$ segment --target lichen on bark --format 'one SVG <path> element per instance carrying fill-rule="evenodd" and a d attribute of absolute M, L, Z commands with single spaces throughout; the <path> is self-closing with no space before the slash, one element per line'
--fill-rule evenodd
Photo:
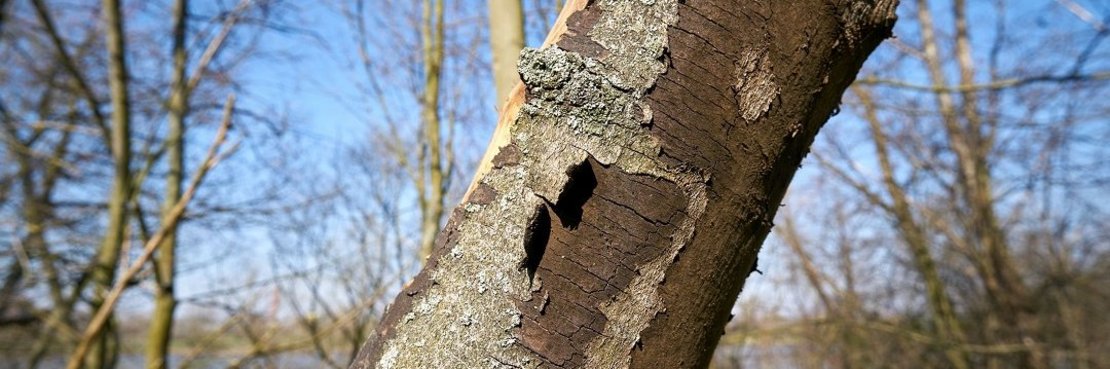
<path fill-rule="evenodd" d="M 747 122 L 752 122 L 766 114 L 772 102 L 779 95 L 779 88 L 775 83 L 772 65 L 766 49 L 747 48 L 742 54 L 737 63 L 735 75 L 737 81 L 734 87 L 741 109 L 741 115 Z"/>
<path fill-rule="evenodd" d="M 511 148 L 519 151 L 519 164 L 495 167 L 480 180 L 482 199 L 466 203 L 455 233 L 459 239 L 438 260 L 427 287 L 415 295 L 410 310 L 393 327 L 380 347 L 379 368 L 423 367 L 539 367 L 543 359 L 519 344 L 514 332 L 520 325 L 521 313 L 515 303 L 530 298 L 531 280 L 521 267 L 526 256 L 522 243 L 536 207 L 556 202 L 568 182 L 567 170 L 590 159 L 630 174 L 643 175 L 678 184 L 688 199 L 685 219 L 661 256 L 641 267 L 639 277 L 600 308 L 607 320 L 604 333 L 590 342 L 585 356 L 589 367 L 608 368 L 627 367 L 631 350 L 651 318 L 664 309 L 656 287 L 662 282 L 665 270 L 693 234 L 693 225 L 705 208 L 706 176 L 692 167 L 665 165 L 660 158 L 660 142 L 650 133 L 651 109 L 641 99 L 667 67 L 663 60 L 667 40 L 666 29 L 676 21 L 677 0 L 649 0 L 625 1 L 602 0 L 593 5 L 602 15 L 588 35 L 607 51 L 596 59 L 554 47 L 523 50 L 518 67 L 528 95 L 511 130 Z"/>
<path fill-rule="evenodd" d="M 725 315 L 770 226 L 770 218 L 803 154 L 866 55 L 889 31 L 894 1 L 853 0 L 815 1 L 804 4 L 764 2 L 730 12 L 711 1 L 682 4 L 682 24 L 678 24 L 679 0 L 580 0 L 560 17 L 567 26 L 564 36 L 548 38 L 555 46 L 523 51 L 518 65 L 525 92 L 507 104 L 487 158 L 464 203 L 453 214 L 425 268 L 399 296 L 353 368 L 494 367 L 686 367 L 706 364 L 723 324 Z M 715 289 L 715 294 L 684 293 L 692 287 Z M 566 221 L 567 207 L 576 208 L 578 220 Z M 694 238 L 695 226 L 711 230 Z"/>

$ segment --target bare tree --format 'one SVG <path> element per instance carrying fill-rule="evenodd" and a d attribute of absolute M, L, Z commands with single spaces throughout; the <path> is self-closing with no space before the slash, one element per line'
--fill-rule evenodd
<path fill-rule="evenodd" d="M 173 33 L 172 52 L 173 66 L 170 98 L 168 104 L 168 130 L 165 142 L 169 170 L 166 177 L 163 217 L 167 215 L 180 199 L 184 179 L 185 119 L 188 112 L 188 90 L 186 78 L 186 71 L 188 59 L 187 42 L 189 4 L 188 0 L 178 0 L 174 2 L 173 17 Z M 158 248 L 155 259 L 155 305 L 151 318 L 150 331 L 145 352 L 147 369 L 164 369 L 167 364 L 175 312 L 177 303 L 174 291 L 176 268 L 176 258 L 177 232 L 171 229 L 164 241 Z"/>
<path fill-rule="evenodd" d="M 102 4 L 107 49 L 111 108 L 111 124 L 110 145 L 115 167 L 111 193 L 108 200 L 108 224 L 92 270 L 92 280 L 95 288 L 91 308 L 95 311 L 100 310 L 113 283 L 125 241 L 128 216 L 128 204 L 132 193 L 131 162 L 131 128 L 129 84 L 124 37 L 123 21 L 119 0 L 104 0 Z M 105 328 L 92 337 L 92 346 L 85 364 L 89 369 L 114 368 L 119 343 L 113 340 L 112 323 L 110 317 Z"/>
<path fill-rule="evenodd" d="M 450 174 L 449 161 L 446 165 L 442 154 L 443 146 L 442 131 L 439 113 L 440 89 L 444 47 L 443 0 L 425 0 L 421 32 L 424 82 L 421 106 L 422 131 L 424 135 L 417 157 L 416 168 L 416 186 L 418 190 L 418 201 L 421 211 L 420 258 L 425 259 L 430 255 L 433 245 L 434 239 L 444 212 L 446 188 L 445 181 Z"/>
<path fill-rule="evenodd" d="M 22 168 L 0 176 L 4 198 L 19 206 L 0 207 L 3 222 L 12 224 L 13 233 L 4 235 L 4 242 L 12 241 L 12 252 L 0 256 L 4 260 L 3 317 L 18 318 L 3 326 L 5 339 L 12 339 L 12 356 L 33 369 L 72 347 L 88 344 L 89 361 L 77 364 L 109 368 L 116 362 L 118 338 L 125 334 L 112 325 L 109 289 L 129 289 L 154 278 L 158 319 L 150 338 L 153 362 L 164 362 L 173 323 L 173 288 L 176 262 L 173 247 L 160 252 L 154 265 L 140 265 L 123 280 L 115 278 L 124 262 L 142 256 L 144 250 L 131 244 L 146 245 L 151 238 L 177 236 L 177 222 L 164 222 L 184 194 L 184 159 L 190 151 L 184 140 L 189 136 L 202 137 L 211 132 L 206 126 L 221 108 L 213 99 L 231 88 L 227 73 L 251 54 L 251 46 L 234 45 L 235 53 L 217 56 L 242 15 L 253 25 L 266 27 L 265 15 L 274 8 L 274 2 L 242 2 L 239 7 L 215 16 L 211 23 L 192 18 L 200 30 L 179 29 L 175 50 L 165 54 L 144 52 L 158 41 L 158 32 L 146 32 L 160 25 L 140 21 L 123 26 L 124 21 L 150 15 L 143 6 L 113 11 L 119 4 L 84 3 L 64 8 L 42 0 L 35 0 L 23 5 L 5 6 L 4 50 L 5 64 L 0 75 L 20 77 L 4 83 L 0 112 L 4 153 Z M 172 79 L 151 60 L 177 58 Z M 195 60 L 186 59 L 185 45 L 205 47 Z M 189 213 L 190 222 L 211 217 L 202 210 Z M 90 22 L 81 16 L 104 12 L 101 21 Z M 126 61 L 137 55 L 152 57 L 133 65 Z M 85 325 L 103 311 L 104 323 Z M 251 117 L 252 111 L 236 108 L 234 115 Z M 185 12 L 177 12 L 177 25 L 184 26 Z M 121 224 L 111 220 L 121 212 L 126 215 Z M 185 95 L 200 94 L 193 105 Z M 171 127 L 162 128 L 162 120 L 169 117 Z M 101 189 L 115 197 L 93 195 Z M 87 340 L 81 331 L 96 332 Z M 186 132 L 185 124 L 198 128 Z M 195 69 L 185 75 L 187 65 Z"/>

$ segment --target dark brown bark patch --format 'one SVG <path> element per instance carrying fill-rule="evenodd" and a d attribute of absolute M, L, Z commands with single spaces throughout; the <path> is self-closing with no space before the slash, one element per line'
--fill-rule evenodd
<path fill-rule="evenodd" d="M 497 195 L 497 191 L 487 184 L 483 183 L 479 183 L 474 190 L 468 197 L 468 203 L 480 205 L 487 205 L 495 199 Z"/>
<path fill-rule="evenodd" d="M 615 168 L 608 168 L 591 159 L 569 171 L 580 183 L 567 188 L 577 192 L 569 198 L 561 197 L 558 206 L 549 209 L 553 224 L 544 256 L 538 266 L 531 299 L 517 303 L 523 314 L 519 335 L 522 345 L 544 358 L 547 364 L 557 367 L 582 367 L 586 358 L 582 355 L 589 343 L 604 330 L 607 321 L 600 307 L 620 294 L 638 274 L 640 266 L 663 255 L 679 222 L 683 219 L 687 199 L 674 183 L 647 176 L 627 174 Z M 557 214 L 562 206 L 581 206 L 578 214 L 571 216 Z M 572 199 L 585 199 L 580 205 Z M 581 192 L 588 187 L 589 193 Z"/>
<path fill-rule="evenodd" d="M 514 166 L 518 165 L 520 162 L 522 153 L 516 145 L 511 143 L 499 149 L 499 150 L 492 160 L 493 168 L 500 168 Z"/>
<path fill-rule="evenodd" d="M 572 14 L 567 20 L 567 33 L 564 33 L 557 44 L 560 48 L 567 50 L 572 50 L 584 56 L 597 59 L 601 59 L 610 53 L 605 47 L 599 44 L 589 37 L 588 33 L 601 18 L 601 12 L 593 3 L 583 9 Z"/>
<path fill-rule="evenodd" d="M 598 184 L 590 159 L 568 168 L 566 172 L 568 180 L 553 207 L 555 212 L 564 228 L 575 229 L 581 221 L 584 205 L 589 200 Z"/>
<path fill-rule="evenodd" d="M 526 269 L 530 283 L 534 281 L 535 274 L 545 254 L 550 237 L 552 222 L 547 205 L 537 203 L 526 227 L 524 237 L 524 243 L 525 257 L 521 262 L 520 268 Z"/>
<path fill-rule="evenodd" d="M 889 33 L 891 1 L 840 1 L 836 4 L 815 0 L 796 2 L 745 2 L 743 6 L 730 6 L 723 1 L 689 0 L 679 4 L 679 21 L 668 32 L 670 65 L 647 98 L 655 117 L 652 131 L 660 138 L 664 154 L 671 160 L 705 169 L 713 180 L 709 188 L 706 215 L 698 221 L 696 236 L 667 272 L 667 282 L 660 287 L 666 309 L 655 317 L 641 335 L 641 348 L 632 351 L 632 368 L 705 368 L 729 317 L 729 312 L 767 234 L 784 192 L 814 136 L 830 115 L 867 54 Z"/>

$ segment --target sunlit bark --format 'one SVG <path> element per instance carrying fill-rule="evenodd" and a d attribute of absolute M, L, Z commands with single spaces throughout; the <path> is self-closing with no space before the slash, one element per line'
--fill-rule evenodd
<path fill-rule="evenodd" d="M 895 1 L 848 1 L 832 6 L 824 1 L 747 3 L 742 7 L 725 0 L 581 1 L 569 2 L 542 49 L 524 50 L 518 65 L 524 85 L 511 97 L 469 192 L 441 232 L 423 270 L 398 296 L 352 368 L 498 367 L 682 368 L 707 366 L 736 296 L 752 266 L 787 186 L 817 132 L 831 114 L 865 58 L 889 33 L 894 20 Z"/>

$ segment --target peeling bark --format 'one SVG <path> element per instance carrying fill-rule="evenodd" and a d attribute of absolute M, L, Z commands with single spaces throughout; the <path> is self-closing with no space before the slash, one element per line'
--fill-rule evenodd
<path fill-rule="evenodd" d="M 518 66 L 523 85 L 502 112 L 502 122 L 464 203 L 454 211 L 423 271 L 399 295 L 351 368 L 493 367 L 498 368 L 666 368 L 705 367 L 709 359 L 788 184 L 819 128 L 828 118 L 865 58 L 891 30 L 895 1 L 858 0 L 785 2 L 705 0 L 599 0 L 570 2 L 544 48 L 523 51 Z"/>

